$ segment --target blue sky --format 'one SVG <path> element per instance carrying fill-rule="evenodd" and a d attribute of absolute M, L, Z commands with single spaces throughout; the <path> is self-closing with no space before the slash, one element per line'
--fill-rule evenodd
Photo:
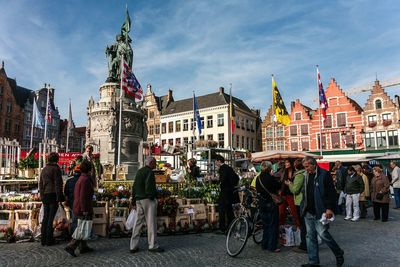
<path fill-rule="evenodd" d="M 125 6 L 127 1 L 132 20 L 131 36 L 134 50 L 134 71 L 143 88 L 150 82 L 157 95 L 164 95 L 170 87 L 176 100 L 190 97 L 194 89 L 197 95 L 216 92 L 221 85 L 228 89 L 232 82 L 234 95 L 245 100 L 249 106 L 260 109 L 264 115 L 271 102 L 271 73 L 275 74 L 276 81 L 287 106 L 298 97 L 306 105 L 315 108 L 316 104 L 312 100 L 317 97 L 315 65 L 319 64 L 323 85 L 327 85 L 331 76 L 335 77 L 340 86 L 345 90 L 374 83 L 376 73 L 381 81 L 400 77 L 400 6 L 398 1 L 346 1 L 265 1 L 261 0 L 223 1 L 168 0 L 160 1 L 75 0 L 67 1 L 0 0 L 1 11 L 0 22 L 0 60 L 4 60 L 8 77 L 16 77 L 19 85 L 32 89 L 38 89 L 48 82 L 56 89 L 56 103 L 63 117 L 67 117 L 68 99 L 72 98 L 73 117 L 76 125 L 86 125 L 86 106 L 91 95 L 98 100 L 98 89 L 107 77 L 107 63 L 104 51 L 106 46 L 112 44 L 125 18 Z M 363 107 L 367 94 L 352 96 Z M 398 87 L 387 90 L 390 96 L 400 92 Z"/>

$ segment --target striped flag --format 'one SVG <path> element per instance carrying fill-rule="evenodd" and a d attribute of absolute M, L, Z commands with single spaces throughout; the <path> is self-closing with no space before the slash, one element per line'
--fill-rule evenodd
<path fill-rule="evenodd" d="M 325 121 L 327 117 L 326 112 L 328 107 L 328 103 L 326 97 L 321 80 L 320 75 L 319 68 L 318 70 L 318 65 L 316 66 L 317 70 L 317 74 L 319 93 L 319 103 L 322 113 L 324 120 Z"/>
<path fill-rule="evenodd" d="M 51 123 L 52 119 L 52 111 L 50 99 L 50 90 L 48 90 L 47 99 L 47 110 L 46 115 L 47 115 L 46 119 L 48 123 Z"/>
<path fill-rule="evenodd" d="M 125 92 L 126 93 L 132 97 L 136 98 L 134 99 L 142 100 L 143 95 L 143 91 L 140 84 L 133 73 L 130 67 L 124 62 L 123 61 L 123 65 L 121 79 L 121 86 L 122 88 Z"/>

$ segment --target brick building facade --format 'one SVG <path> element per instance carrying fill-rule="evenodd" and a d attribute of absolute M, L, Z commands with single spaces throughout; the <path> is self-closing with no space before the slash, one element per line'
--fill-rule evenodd
<path fill-rule="evenodd" d="M 288 144 L 286 136 L 287 127 L 282 124 L 278 123 L 274 123 L 273 119 L 274 117 L 274 113 L 271 105 L 261 125 L 261 136 L 262 149 L 263 151 L 272 150 L 288 150 Z"/>

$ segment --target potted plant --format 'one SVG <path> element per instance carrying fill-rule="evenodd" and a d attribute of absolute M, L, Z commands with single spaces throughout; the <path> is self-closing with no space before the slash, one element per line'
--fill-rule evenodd
<path fill-rule="evenodd" d="M 38 168 L 38 160 L 35 160 L 32 155 L 24 159 L 20 160 L 19 165 L 18 167 L 21 172 L 20 171 L 20 176 L 27 178 L 34 178 L 35 172 L 35 168 Z"/>
<path fill-rule="evenodd" d="M 371 121 L 368 123 L 368 127 L 373 128 L 377 125 L 377 122 L 375 121 Z"/>
<path fill-rule="evenodd" d="M 392 120 L 388 119 L 389 120 L 383 120 L 382 124 L 384 124 L 382 125 L 386 127 L 392 124 Z"/>

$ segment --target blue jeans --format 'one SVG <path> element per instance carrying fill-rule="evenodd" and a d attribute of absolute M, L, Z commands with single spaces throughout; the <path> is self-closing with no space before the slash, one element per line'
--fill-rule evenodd
<path fill-rule="evenodd" d="M 394 189 L 394 193 L 395 203 L 397 208 L 400 208 L 400 188 L 392 188 Z"/>
<path fill-rule="evenodd" d="M 263 249 L 271 251 L 273 251 L 277 249 L 278 242 L 279 222 L 279 215 L 278 208 L 275 204 L 271 203 L 269 208 L 260 209 L 260 212 L 261 218 L 263 225 L 263 235 L 262 242 L 261 244 Z"/>
<path fill-rule="evenodd" d="M 340 248 L 328 231 L 329 227 L 329 224 L 323 225 L 316 216 L 311 214 L 307 212 L 305 215 L 305 221 L 307 232 L 306 241 L 307 239 L 307 250 L 309 259 L 309 263 L 314 264 L 319 264 L 319 249 L 317 235 L 319 235 L 323 242 L 325 242 L 332 251 L 336 257 L 343 256 L 344 252 Z"/>

